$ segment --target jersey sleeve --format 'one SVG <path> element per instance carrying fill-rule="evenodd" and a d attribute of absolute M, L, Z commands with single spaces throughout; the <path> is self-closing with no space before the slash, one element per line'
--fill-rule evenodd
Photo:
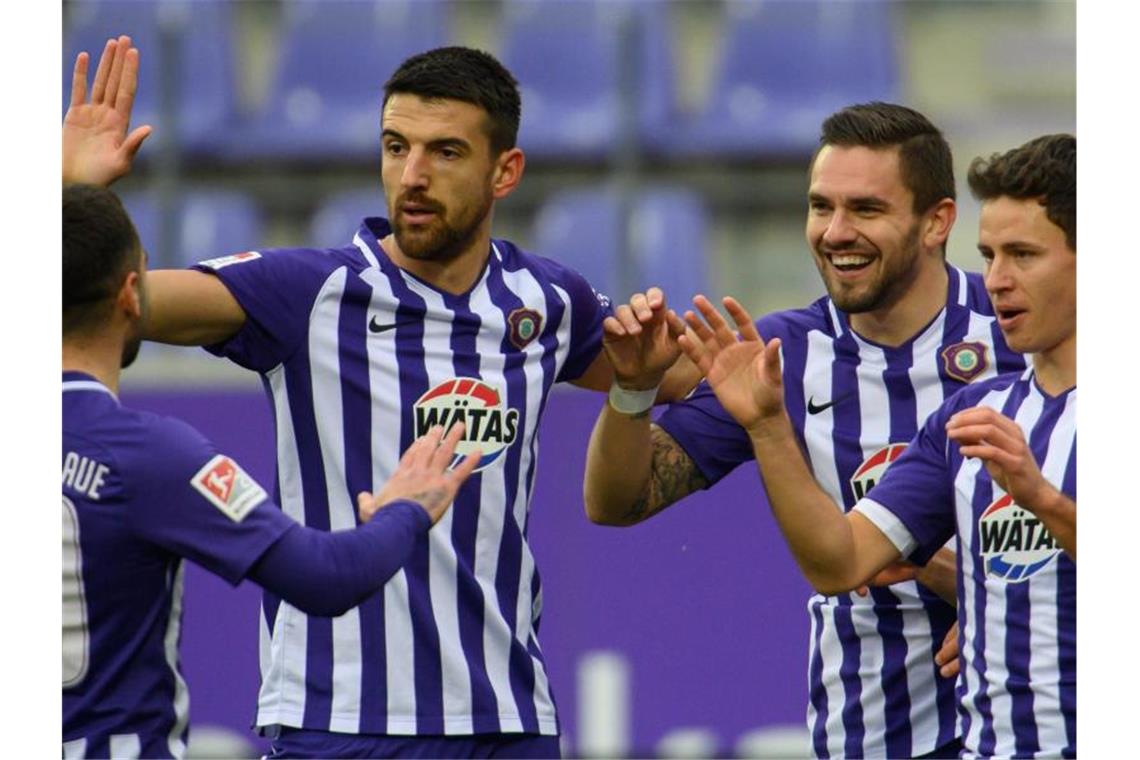
<path fill-rule="evenodd" d="M 295 523 L 273 504 L 265 490 L 231 458 L 218 452 L 214 446 L 187 424 L 172 419 L 159 418 L 144 431 L 123 461 L 125 484 L 133 492 L 126 520 L 129 527 L 137 535 L 169 551 L 189 559 L 236 585 L 265 551 Z"/>
<path fill-rule="evenodd" d="M 686 452 L 711 485 L 725 476 L 742 463 L 755 459 L 749 436 L 722 406 L 706 381 L 702 381 L 686 399 L 670 404 L 657 422 Z"/>
<path fill-rule="evenodd" d="M 945 424 L 960 405 L 953 396 L 930 416 L 901 456 L 887 470 L 882 479 L 853 507 L 878 527 L 907 558 L 919 564 L 925 564 L 956 532 L 953 476 L 951 472 Z"/>
<path fill-rule="evenodd" d="M 566 275 L 562 283 L 571 301 L 571 327 L 569 352 L 557 378 L 558 382 L 573 380 L 581 376 L 601 352 L 603 334 L 602 323 L 607 316 L 613 314 L 613 307 L 609 297 L 593 289 L 584 277 L 570 270 L 564 270 Z"/>
<path fill-rule="evenodd" d="M 284 361 L 296 351 L 306 338 L 311 308 L 328 275 L 338 265 L 328 252 L 309 249 L 275 249 L 262 252 L 252 251 L 199 262 L 191 268 L 218 276 L 246 313 L 246 322 L 236 334 L 224 342 L 205 347 L 207 351 L 230 359 L 241 366 L 259 372 L 266 372 Z"/>

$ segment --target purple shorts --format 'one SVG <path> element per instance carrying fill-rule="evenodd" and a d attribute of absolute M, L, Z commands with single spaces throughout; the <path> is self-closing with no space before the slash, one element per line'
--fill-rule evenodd
<path fill-rule="evenodd" d="M 537 734 L 486 734 L 459 736 L 432 735 L 413 736 L 337 733 L 325 731 L 281 727 L 279 735 L 272 739 L 268 760 L 283 758 L 561 758 L 559 737 Z"/>

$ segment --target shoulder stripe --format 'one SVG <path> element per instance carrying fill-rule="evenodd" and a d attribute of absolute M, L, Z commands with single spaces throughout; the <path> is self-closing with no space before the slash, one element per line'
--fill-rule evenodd
<path fill-rule="evenodd" d="M 77 391 L 94 391 L 103 392 L 117 399 L 117 397 L 111 390 L 101 383 L 94 381 L 71 381 L 63 383 L 62 392 Z"/>
<path fill-rule="evenodd" d="M 360 251 L 362 255 L 368 263 L 371 268 L 380 268 L 380 264 L 374 253 L 370 249 L 358 232 L 354 236 L 353 243 Z"/>

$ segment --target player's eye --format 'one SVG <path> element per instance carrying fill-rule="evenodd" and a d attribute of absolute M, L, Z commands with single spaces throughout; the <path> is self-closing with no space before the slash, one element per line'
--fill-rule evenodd
<path fill-rule="evenodd" d="M 401 155 L 404 151 L 404 145 L 394 141 L 386 144 L 385 147 L 385 151 L 390 155 L 396 156 Z"/>

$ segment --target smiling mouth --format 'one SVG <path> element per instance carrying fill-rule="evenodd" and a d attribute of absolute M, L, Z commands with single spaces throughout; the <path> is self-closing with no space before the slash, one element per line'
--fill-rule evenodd
<path fill-rule="evenodd" d="M 826 254 L 831 265 L 836 269 L 844 273 L 861 271 L 869 266 L 874 261 L 872 257 L 861 254 L 844 253 L 842 254 Z"/>

